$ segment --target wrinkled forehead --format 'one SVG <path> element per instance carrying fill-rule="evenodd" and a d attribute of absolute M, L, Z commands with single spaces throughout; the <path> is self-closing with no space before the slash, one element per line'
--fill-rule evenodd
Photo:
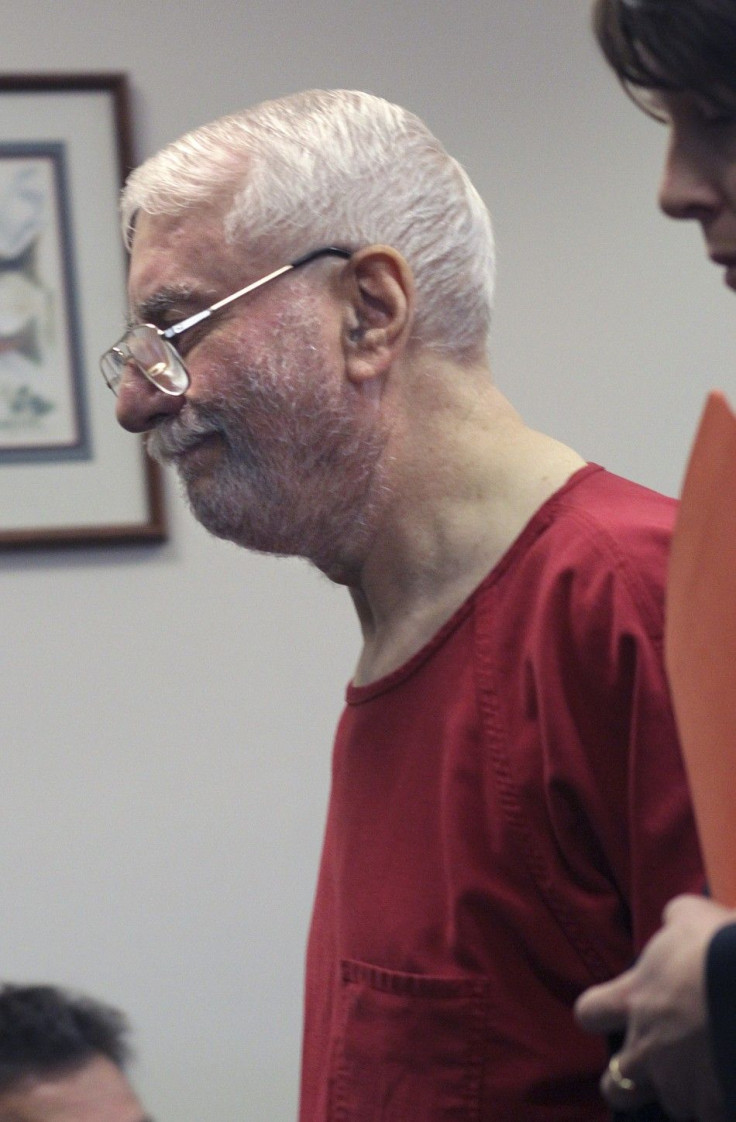
<path fill-rule="evenodd" d="M 128 288 L 131 305 L 138 304 L 159 289 L 177 287 L 217 292 L 239 278 L 242 272 L 244 254 L 228 243 L 224 236 L 222 211 L 211 207 L 184 210 L 172 215 L 140 212 L 136 217 L 131 246 Z"/>
<path fill-rule="evenodd" d="M 175 213 L 151 214 L 140 210 L 136 215 L 131 242 L 131 262 L 147 261 L 150 256 L 175 257 L 184 264 L 193 261 L 219 260 L 229 252 L 224 237 L 222 213 L 212 207 L 185 208 Z"/>

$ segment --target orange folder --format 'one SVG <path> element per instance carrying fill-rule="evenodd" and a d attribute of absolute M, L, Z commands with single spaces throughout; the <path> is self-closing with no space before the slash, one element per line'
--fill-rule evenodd
<path fill-rule="evenodd" d="M 736 906 L 736 418 L 722 393 L 714 392 L 708 397 L 687 468 L 672 548 L 668 580 L 665 634 L 665 658 L 711 895 L 725 905 Z"/>

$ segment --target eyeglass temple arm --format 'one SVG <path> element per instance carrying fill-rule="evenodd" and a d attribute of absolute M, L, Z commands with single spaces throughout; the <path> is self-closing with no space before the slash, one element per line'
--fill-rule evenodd
<path fill-rule="evenodd" d="M 348 259 L 352 256 L 351 251 L 336 247 L 326 247 L 310 252 L 288 264 L 277 269 L 265 276 L 222 299 L 206 309 L 163 331 L 163 338 L 172 338 L 210 317 L 214 312 L 283 274 L 322 256 L 333 255 Z"/>

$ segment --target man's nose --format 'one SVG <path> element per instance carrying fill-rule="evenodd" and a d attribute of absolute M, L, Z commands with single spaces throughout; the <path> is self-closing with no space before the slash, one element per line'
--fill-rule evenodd
<path fill-rule="evenodd" d="M 130 432 L 139 433 L 148 431 L 156 427 L 159 422 L 180 412 L 185 400 L 185 395 L 173 395 L 165 393 L 147 379 L 134 363 L 128 363 L 118 389 L 116 401 L 116 417 L 120 425 Z"/>

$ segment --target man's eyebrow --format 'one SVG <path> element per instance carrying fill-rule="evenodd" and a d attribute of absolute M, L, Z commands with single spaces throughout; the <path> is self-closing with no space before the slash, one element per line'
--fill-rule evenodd
<path fill-rule="evenodd" d="M 151 323 L 157 326 L 164 327 L 181 320 L 194 312 L 207 307 L 215 297 L 210 298 L 210 294 L 185 285 L 177 285 L 160 289 L 130 309 L 128 320 L 128 328 L 143 323 Z"/>

